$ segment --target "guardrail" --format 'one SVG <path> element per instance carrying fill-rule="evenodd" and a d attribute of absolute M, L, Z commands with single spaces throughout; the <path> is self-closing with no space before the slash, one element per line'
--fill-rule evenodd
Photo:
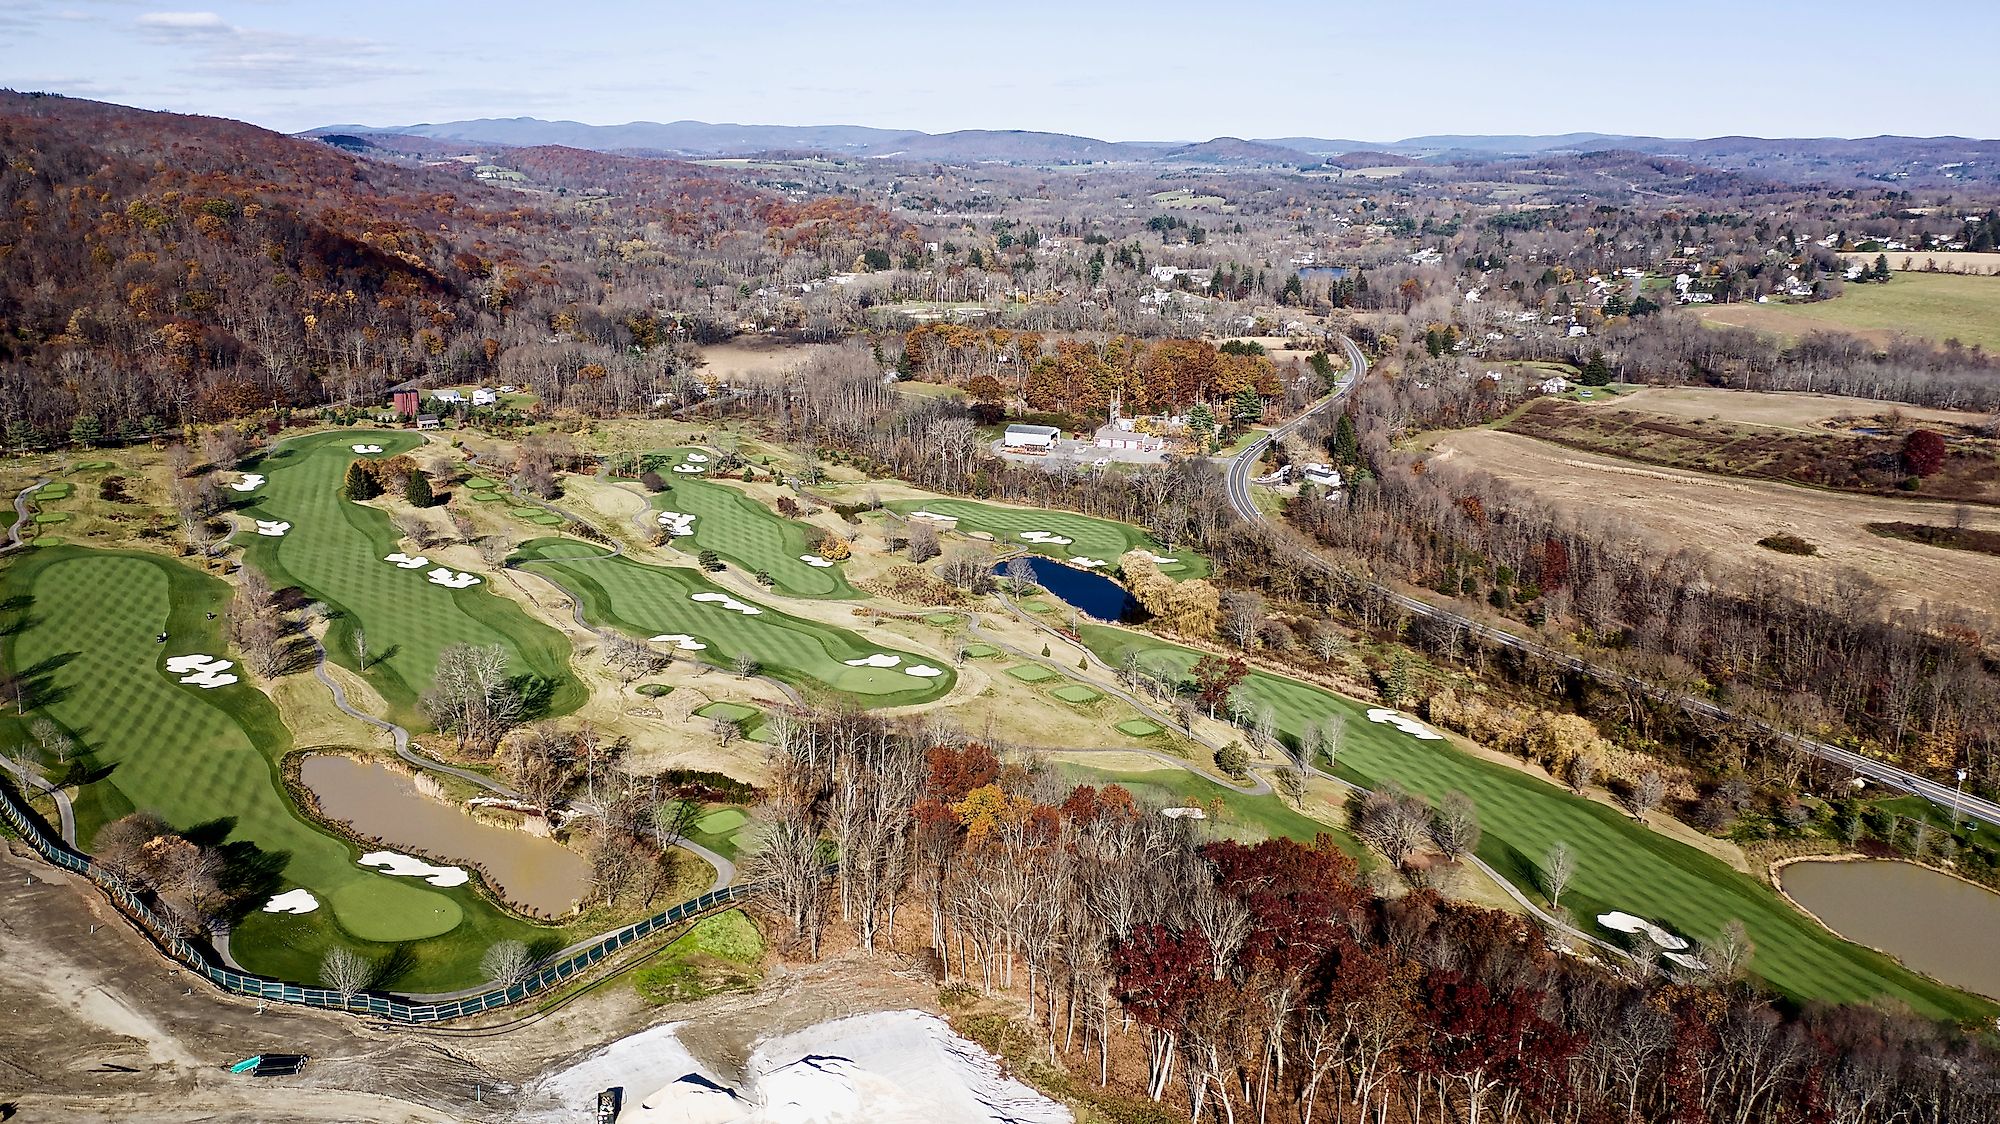
<path fill-rule="evenodd" d="M 305 986 L 238 971 L 215 963 L 207 953 L 181 935 L 116 873 L 48 835 L 30 813 L 5 786 L 0 786 L 0 818 L 4 818 L 38 854 L 53 864 L 89 879 L 167 956 L 226 992 L 271 1002 L 365 1014 L 405 1023 L 430 1023 L 465 1017 L 516 1004 L 574 977 L 622 949 L 650 935 L 750 897 L 761 888 L 756 884 L 736 885 L 709 892 L 609 934 L 511 986 L 443 1002 L 423 1003 L 370 992 L 343 993 L 332 989 Z"/>

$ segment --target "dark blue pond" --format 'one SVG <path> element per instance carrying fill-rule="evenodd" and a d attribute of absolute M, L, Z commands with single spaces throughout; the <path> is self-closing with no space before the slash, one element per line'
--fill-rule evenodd
<path fill-rule="evenodd" d="M 1139 615 L 1140 606 L 1125 588 L 1104 576 L 1066 565 L 1053 559 L 1034 554 L 1023 555 L 1033 573 L 1035 581 L 1053 596 L 1089 616 L 1102 621 L 1115 622 L 1133 619 Z M 1006 566 L 996 567 L 996 574 L 1004 580 Z"/>
<path fill-rule="evenodd" d="M 1302 280 L 1315 278 L 1338 279 L 1346 276 L 1350 271 L 1347 267 L 1331 266 L 1309 266 L 1298 269 L 1298 273 Z"/>

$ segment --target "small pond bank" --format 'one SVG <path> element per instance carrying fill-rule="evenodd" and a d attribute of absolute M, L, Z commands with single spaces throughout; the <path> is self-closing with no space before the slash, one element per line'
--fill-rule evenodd
<path fill-rule="evenodd" d="M 2000 957 L 1993 954 L 1994 933 L 2000 932 L 2000 894 L 1959 878 L 1912 863 L 1889 860 L 1840 860 L 1808 859 L 1784 863 L 1774 874 L 1784 894 L 1840 936 L 1894 956 L 1908 966 L 1949 984 L 1989 997 L 2000 998 Z"/>
<path fill-rule="evenodd" d="M 1136 621 L 1142 611 L 1137 601 L 1125 588 L 1106 576 L 1035 554 L 1020 555 L 1032 572 L 1034 581 L 1054 597 L 1096 620 L 1114 623 Z M 996 569 L 996 575 L 1004 581 L 1011 562 Z"/>

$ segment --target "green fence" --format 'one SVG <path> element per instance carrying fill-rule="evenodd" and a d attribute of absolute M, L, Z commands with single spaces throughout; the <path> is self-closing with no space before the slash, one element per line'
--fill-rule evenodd
<path fill-rule="evenodd" d="M 309 987 L 241 972 L 218 964 L 202 949 L 185 938 L 118 874 L 50 836 L 5 785 L 0 785 L 0 814 L 45 860 L 89 879 L 167 956 L 227 992 L 273 1002 L 354 1012 L 409 1023 L 437 1022 L 469 1016 L 518 1003 L 570 979 L 636 941 L 713 911 L 738 903 L 758 892 L 757 884 L 740 885 L 714 890 L 607 935 L 509 987 L 444 1002 L 422 1003 L 364 991 L 348 995 L 330 989 Z"/>

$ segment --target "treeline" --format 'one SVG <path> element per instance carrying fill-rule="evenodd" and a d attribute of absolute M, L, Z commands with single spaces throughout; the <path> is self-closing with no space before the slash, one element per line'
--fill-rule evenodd
<path fill-rule="evenodd" d="M 1520 919 L 1418 892 L 1378 898 L 1325 835 L 1312 845 L 1281 839 L 1253 845 L 1207 840 L 1194 820 L 1165 817 L 1119 787 L 1069 786 L 1048 770 L 1000 762 L 987 747 L 950 740 L 934 745 L 851 715 L 793 714 L 776 723 L 768 838 L 749 864 L 770 883 L 765 902 L 799 952 L 815 956 L 830 936 L 846 935 L 866 949 L 924 953 L 936 973 L 963 988 L 1011 994 L 1035 1023 L 1047 1058 L 1102 1087 L 1162 1104 L 1192 1120 L 1625 1121 L 1980 1121 L 2000 1118 L 2000 1065 L 1984 1045 L 1944 1025 L 1869 1008 L 1817 1007 L 1790 1014 L 1739 978 L 1752 950 L 1732 933 L 1701 946 L 1698 968 L 1665 970 L 1639 962 L 1622 971 L 1557 952 Z"/>
<path fill-rule="evenodd" d="M 1024 402 L 1030 409 L 1102 419 L 1116 397 L 1128 413 L 1185 414 L 1197 404 L 1231 399 L 1246 389 L 1267 400 L 1282 393 L 1283 374 L 1261 348 L 1185 338 L 1143 341 L 1119 334 L 1101 340 L 1049 339 L 1040 333 L 936 323 L 909 330 L 904 339 L 902 370 L 913 377 L 959 386 L 988 400 L 1000 394 Z M 1288 376 L 1298 379 L 1304 373 L 1294 369 Z"/>

